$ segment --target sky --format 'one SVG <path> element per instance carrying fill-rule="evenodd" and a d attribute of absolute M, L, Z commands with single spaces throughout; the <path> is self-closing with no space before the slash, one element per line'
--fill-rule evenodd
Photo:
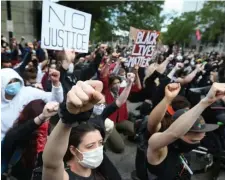
<path fill-rule="evenodd" d="M 186 12 L 190 11 L 199 10 L 203 7 L 204 1 L 207 1 L 205 0 L 165 0 L 165 1 L 162 13 L 161 13 L 162 15 L 173 14 L 176 16 L 178 16 L 182 14 L 182 12 Z M 164 22 L 165 25 L 167 25 L 171 23 L 171 16 L 167 16 Z M 167 30 L 167 29 L 168 28 L 164 27 L 160 30 L 163 32 Z"/>

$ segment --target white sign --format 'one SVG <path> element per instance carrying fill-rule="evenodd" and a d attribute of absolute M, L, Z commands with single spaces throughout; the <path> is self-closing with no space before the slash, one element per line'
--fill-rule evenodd
<path fill-rule="evenodd" d="M 48 0 L 44 0 L 42 10 L 42 24 L 41 47 L 43 48 L 57 50 L 61 50 L 65 49 L 69 50 L 72 49 L 77 52 L 81 52 L 85 53 L 88 52 L 89 39 L 91 22 L 91 14 L 68 8 L 64 6 L 53 3 Z"/>
<path fill-rule="evenodd" d="M 7 20 L 7 31 L 9 32 L 13 32 L 14 31 L 13 22 L 12 20 Z"/>

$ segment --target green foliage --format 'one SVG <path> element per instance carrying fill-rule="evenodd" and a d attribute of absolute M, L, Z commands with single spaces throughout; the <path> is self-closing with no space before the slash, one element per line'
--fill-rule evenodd
<path fill-rule="evenodd" d="M 218 39 L 225 31 L 225 1 L 209 1 L 205 3 L 203 8 L 201 10 L 199 16 L 200 14 L 200 24 L 202 25 L 203 29 L 203 35 L 202 37 L 203 41 L 218 41 Z"/>
<path fill-rule="evenodd" d="M 160 15 L 164 1 L 60 1 L 60 4 L 76 9 L 92 14 L 91 39 L 91 41 L 110 41 L 114 38 L 113 31 L 120 29 L 121 30 L 129 30 L 130 26 L 143 29 L 149 29 L 160 30 L 163 19 Z"/>
<path fill-rule="evenodd" d="M 188 43 L 191 41 L 191 37 L 190 36 L 195 32 L 196 24 L 195 26 L 195 21 L 197 13 L 195 12 L 186 12 L 188 13 L 184 13 L 179 17 L 174 18 L 173 22 L 168 26 L 168 28 L 167 32 L 163 33 L 162 34 L 162 39 L 164 44 L 170 44 L 174 42 L 175 41 L 183 44 L 184 43 Z"/>
<path fill-rule="evenodd" d="M 164 44 L 168 44 L 172 43 L 175 41 L 183 44 L 184 43 L 189 43 L 191 40 L 191 36 L 195 35 L 195 31 L 198 27 L 200 31 L 202 36 L 202 42 L 218 42 L 218 39 L 222 37 L 223 34 L 225 34 L 225 1 L 207 1 L 199 12 L 190 12 L 182 14 L 180 17 L 174 18 L 173 22 L 169 25 L 168 26 L 168 31 L 162 34 Z"/>
<path fill-rule="evenodd" d="M 159 16 L 162 9 L 162 5 L 164 4 L 164 1 L 125 1 L 127 2 L 122 2 L 118 5 L 117 10 L 118 16 L 117 18 L 118 26 L 120 29 L 129 31 L 130 26 L 131 26 L 142 29 L 146 29 L 159 30 L 161 29 L 161 25 L 163 21 L 163 17 Z"/>

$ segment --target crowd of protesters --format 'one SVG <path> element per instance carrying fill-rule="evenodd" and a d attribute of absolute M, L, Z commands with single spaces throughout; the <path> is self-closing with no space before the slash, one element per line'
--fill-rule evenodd
<path fill-rule="evenodd" d="M 213 152 L 222 153 L 218 170 L 225 164 L 224 154 L 225 150 L 225 132 L 224 128 L 225 120 L 225 55 L 217 52 L 197 53 L 191 50 L 183 52 L 171 48 L 165 52 L 159 51 L 147 67 L 126 67 L 125 62 L 130 56 L 130 48 L 124 47 L 113 48 L 103 44 L 96 45 L 94 49 L 87 53 L 78 53 L 74 51 L 53 51 L 42 49 L 40 41 L 27 42 L 23 36 L 20 41 L 13 37 L 9 42 L 2 35 L 1 44 L 1 143 L 2 157 L 1 161 L 2 173 L 2 179 L 33 180 L 41 179 L 46 180 L 118 180 L 122 179 L 118 170 L 104 152 L 109 149 L 115 153 L 122 153 L 126 147 L 125 138 L 137 145 L 137 150 L 135 162 L 136 171 L 131 173 L 133 178 L 139 180 L 161 180 L 190 179 L 193 172 L 189 166 L 190 162 L 187 156 L 190 152 L 202 146 Z M 136 114 L 128 108 L 128 104 L 139 104 L 138 109 L 139 114 Z M 213 157 L 215 162 L 218 157 Z"/>

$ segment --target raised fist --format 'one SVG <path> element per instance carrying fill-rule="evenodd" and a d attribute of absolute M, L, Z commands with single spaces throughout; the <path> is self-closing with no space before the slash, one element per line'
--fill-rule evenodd
<path fill-rule="evenodd" d="M 207 95 L 203 100 L 203 102 L 205 102 L 209 105 L 220 99 L 224 99 L 225 97 L 225 83 L 213 83 L 213 84 L 210 90 Z"/>
<path fill-rule="evenodd" d="M 135 74 L 133 73 L 127 73 L 127 77 L 128 83 L 133 83 L 135 79 Z"/>
<path fill-rule="evenodd" d="M 181 87 L 179 83 L 170 83 L 172 84 L 168 84 L 165 88 L 165 95 L 166 99 L 170 102 L 172 102 L 173 99 L 177 96 L 180 91 Z"/>
<path fill-rule="evenodd" d="M 77 114 L 88 111 L 88 110 L 92 109 L 94 105 L 102 101 L 103 101 L 104 97 L 101 93 L 102 89 L 103 89 L 103 85 L 101 81 L 91 80 L 83 82 L 84 81 L 78 81 L 76 85 L 72 87 L 72 89 L 68 92 L 67 97 L 67 103 L 66 101 L 67 110 L 72 114 Z"/>
<path fill-rule="evenodd" d="M 50 102 L 46 104 L 44 108 L 42 113 L 44 117 L 44 119 L 47 119 L 57 114 L 58 109 L 59 107 L 59 103 L 55 102 Z"/>
<path fill-rule="evenodd" d="M 182 63 L 176 63 L 175 69 L 176 68 L 178 70 L 182 69 L 184 66 L 184 64 Z"/>
<path fill-rule="evenodd" d="M 60 72 L 54 69 L 50 69 L 49 76 L 50 74 L 50 78 L 54 86 L 58 87 L 60 82 Z"/>

